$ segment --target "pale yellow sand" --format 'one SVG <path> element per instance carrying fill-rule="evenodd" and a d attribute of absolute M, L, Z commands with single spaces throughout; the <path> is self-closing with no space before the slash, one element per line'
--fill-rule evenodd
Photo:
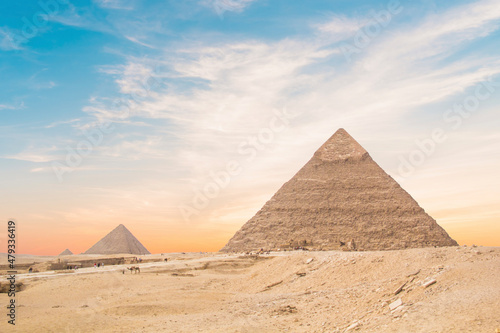
<path fill-rule="evenodd" d="M 350 332 L 478 332 L 494 333 L 496 328 L 500 328 L 500 248 L 467 248 L 452 247 L 382 252 L 296 252 L 278 253 L 258 258 L 219 254 L 199 255 L 189 254 L 167 255 L 172 261 L 142 264 L 140 274 L 122 273 L 123 266 L 106 266 L 100 269 L 86 268 L 73 273 L 55 273 L 46 272 L 17 276 L 28 285 L 27 289 L 17 294 L 17 321 L 16 332 L 343 332 L 351 326 Z M 13 332 L 2 313 L 0 325 L 0 332 Z M 403 304 L 392 313 L 388 305 L 400 298 Z M 0 294 L 0 302 L 4 312 L 8 298 L 6 294 Z M 425 288 L 422 284 L 432 277 L 437 283 Z M 397 296 L 393 293 L 406 281 L 410 281 Z M 419 270 L 419 274 L 408 277 Z"/>

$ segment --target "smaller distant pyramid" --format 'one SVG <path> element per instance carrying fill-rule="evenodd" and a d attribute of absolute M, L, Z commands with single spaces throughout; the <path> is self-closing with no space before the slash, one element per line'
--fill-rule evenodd
<path fill-rule="evenodd" d="M 121 224 L 113 230 L 89 249 L 84 254 L 135 254 L 139 255 L 146 254 L 151 254 L 123 224 Z"/>
<path fill-rule="evenodd" d="M 68 249 L 65 249 L 64 251 L 59 254 L 59 256 L 72 255 L 74 254 Z"/>

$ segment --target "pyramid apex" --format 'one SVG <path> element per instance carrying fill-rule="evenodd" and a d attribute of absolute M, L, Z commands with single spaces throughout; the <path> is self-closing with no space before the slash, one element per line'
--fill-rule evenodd
<path fill-rule="evenodd" d="M 123 229 L 128 230 L 123 224 L 119 224 L 114 230 L 118 230 Z"/>
<path fill-rule="evenodd" d="M 314 156 L 324 161 L 334 161 L 357 160 L 363 159 L 368 156 L 368 152 L 343 128 L 339 128 L 315 153 Z"/>

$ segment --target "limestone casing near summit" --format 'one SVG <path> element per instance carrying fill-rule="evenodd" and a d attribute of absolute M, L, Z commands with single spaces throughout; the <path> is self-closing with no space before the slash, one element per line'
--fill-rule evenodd
<path fill-rule="evenodd" d="M 417 202 L 369 156 L 368 152 L 343 129 L 339 130 L 319 148 L 308 163 L 304 166 L 288 181 L 278 191 L 229 241 L 220 251 L 227 252 L 234 252 L 291 248 L 298 246 L 327 250 L 340 249 L 341 245 L 353 241 L 352 247 L 358 250 L 387 250 L 439 246 L 453 246 L 458 245 L 437 222 L 422 209 Z"/>

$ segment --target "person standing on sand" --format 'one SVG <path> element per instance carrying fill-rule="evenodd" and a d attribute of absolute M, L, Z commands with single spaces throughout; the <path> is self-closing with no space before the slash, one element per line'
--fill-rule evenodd
<path fill-rule="evenodd" d="M 97 266 L 96 262 L 95 264 L 94 262 L 94 268 L 98 267 Z"/>

